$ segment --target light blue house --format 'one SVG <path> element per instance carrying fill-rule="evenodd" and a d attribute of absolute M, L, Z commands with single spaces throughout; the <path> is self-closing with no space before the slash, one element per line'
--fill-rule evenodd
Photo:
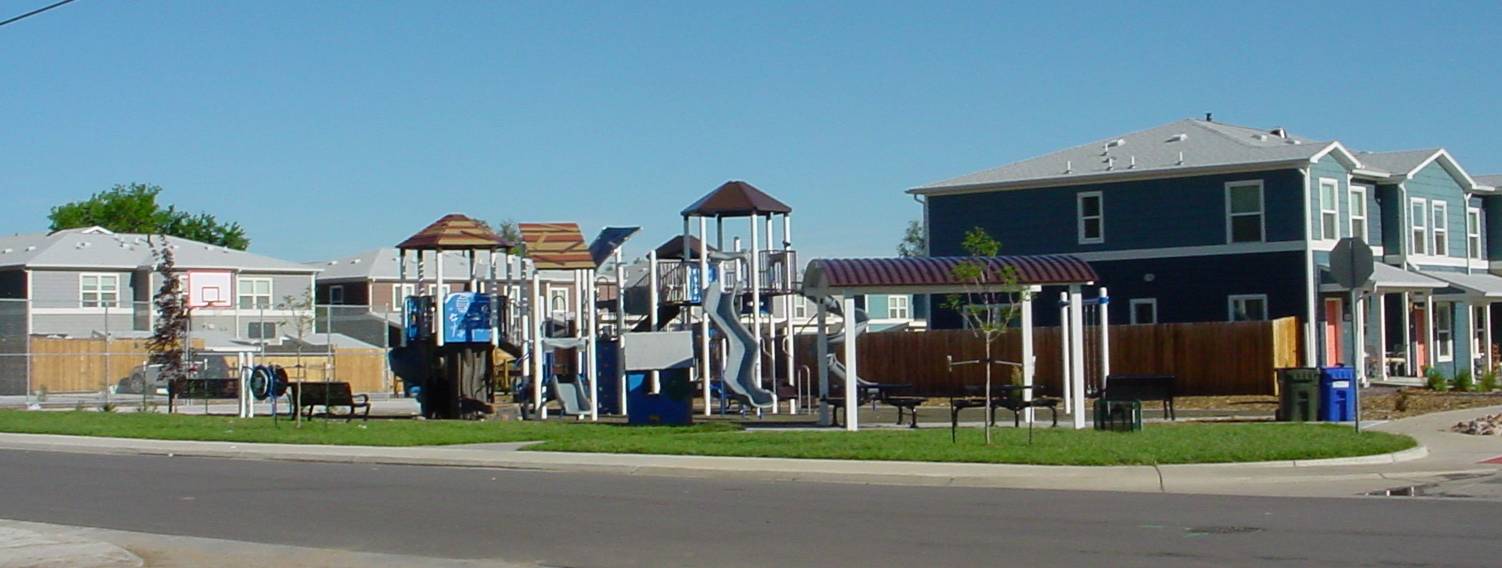
<path fill-rule="evenodd" d="M 1491 304 L 1502 299 L 1502 265 L 1488 261 L 1502 254 L 1502 195 L 1496 192 L 1497 177 L 1474 178 L 1444 149 L 1373 153 L 1351 151 L 1338 141 L 1303 138 L 1279 128 L 1258 129 L 1206 120 L 1179 121 L 908 190 L 923 199 L 931 255 L 960 255 L 964 232 L 979 226 L 1003 243 L 1004 254 L 1073 254 L 1091 262 L 1113 297 L 1112 321 L 1121 324 L 1298 318 L 1304 328 L 1304 352 L 1310 364 L 1355 364 L 1374 375 L 1413 375 L 1430 366 L 1446 369 L 1490 366 Z M 1352 291 L 1336 285 L 1329 273 L 1330 250 L 1344 237 L 1363 238 L 1375 251 L 1374 275 L 1352 307 Z M 936 308 L 930 320 L 934 327 L 957 327 L 956 315 Z M 1057 309 L 1040 308 L 1036 316 L 1044 324 L 1057 319 Z"/>

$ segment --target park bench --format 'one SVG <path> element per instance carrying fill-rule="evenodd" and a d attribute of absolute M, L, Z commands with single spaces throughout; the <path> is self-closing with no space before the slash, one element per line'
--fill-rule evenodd
<path fill-rule="evenodd" d="M 1175 394 L 1174 383 L 1176 378 L 1172 375 L 1122 375 L 1115 374 L 1108 376 L 1100 398 L 1107 401 L 1162 401 L 1164 416 L 1170 420 L 1175 420 L 1174 399 Z"/>
<path fill-rule="evenodd" d="M 358 411 L 363 409 L 362 420 L 368 420 L 371 407 L 368 395 L 353 393 L 349 382 L 295 382 L 289 384 L 288 399 L 294 407 L 293 412 L 297 411 L 297 406 L 301 407 L 304 417 L 311 417 L 316 406 L 324 406 L 327 414 L 335 417 L 335 407 L 346 407 L 350 410 L 343 416 L 348 421 L 352 421 Z"/>
<path fill-rule="evenodd" d="M 180 399 L 237 399 L 239 395 L 240 379 L 200 379 L 181 378 L 168 381 L 168 412 L 172 413 L 175 409 L 175 402 Z"/>

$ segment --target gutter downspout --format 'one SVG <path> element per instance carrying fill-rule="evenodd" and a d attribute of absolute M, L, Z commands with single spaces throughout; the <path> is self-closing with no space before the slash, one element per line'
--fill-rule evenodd
<path fill-rule="evenodd" d="M 1304 338 L 1305 366 L 1311 367 L 1317 364 L 1318 358 L 1315 350 L 1316 314 L 1318 287 L 1318 269 L 1314 261 L 1312 235 L 1310 169 L 1307 165 L 1298 169 L 1303 178 L 1303 214 L 1304 236 L 1303 241 L 1304 263 L 1307 271 L 1306 286 L 1306 317 Z"/>

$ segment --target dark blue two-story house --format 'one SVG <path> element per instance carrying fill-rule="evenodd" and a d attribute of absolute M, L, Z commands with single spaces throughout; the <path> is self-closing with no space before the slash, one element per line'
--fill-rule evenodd
<path fill-rule="evenodd" d="M 1247 128 L 1191 118 L 908 190 L 922 198 L 930 255 L 961 255 L 964 232 L 978 226 L 1003 243 L 1003 254 L 1073 254 L 1091 262 L 1110 292 L 1112 324 L 1258 320 L 1293 316 L 1303 325 L 1304 352 L 1309 364 L 1353 364 L 1373 376 L 1415 376 L 1431 366 L 1452 373 L 1459 368 L 1490 369 L 1492 304 L 1502 300 L 1502 266 L 1502 235 L 1502 176 L 1472 177 L 1443 149 L 1377 153 L 1353 152 L 1337 141 L 1316 141 L 1275 129 Z M 1329 275 L 1330 253 L 1339 239 L 1354 236 L 1371 245 L 1375 259 L 1372 278 L 1354 294 Z M 958 327 L 956 315 L 936 308 L 931 315 L 932 328 Z M 1035 317 L 1042 324 L 1057 322 L 1057 309 L 1040 308 Z"/>

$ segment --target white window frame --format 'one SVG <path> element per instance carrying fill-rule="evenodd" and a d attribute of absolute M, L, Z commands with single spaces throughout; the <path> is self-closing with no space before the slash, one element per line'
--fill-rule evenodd
<path fill-rule="evenodd" d="M 806 297 L 798 296 L 794 298 L 793 307 L 793 317 L 796 319 L 805 319 L 808 317 L 809 307 L 809 301 Z"/>
<path fill-rule="evenodd" d="M 1228 316 L 1227 321 L 1233 322 L 1242 321 L 1267 321 L 1269 308 L 1268 301 L 1268 296 L 1265 294 L 1241 294 L 1237 295 L 1229 295 L 1227 298 Z M 1262 308 L 1261 318 L 1250 318 L 1247 320 L 1236 320 L 1237 303 L 1244 303 L 1250 300 L 1256 300 L 1261 302 Z"/>
<path fill-rule="evenodd" d="M 1339 239 L 1339 216 L 1338 197 L 1340 193 L 1338 180 L 1331 178 L 1320 178 L 1319 183 L 1320 239 L 1328 241 Z M 1325 195 L 1328 188 L 1329 196 Z"/>
<path fill-rule="evenodd" d="M 1104 204 L 1102 192 L 1098 191 L 1090 191 L 1077 193 L 1077 235 L 1079 244 L 1099 244 L 1104 242 Z M 1097 214 L 1092 216 L 1085 214 L 1084 200 L 1092 197 L 1096 199 L 1097 205 Z M 1097 220 L 1098 233 L 1094 238 L 1086 235 L 1086 221 L 1091 219 Z"/>
<path fill-rule="evenodd" d="M 911 319 L 911 305 L 909 296 L 903 295 L 889 295 L 888 300 L 887 313 L 888 319 L 899 319 L 904 320 Z"/>
<path fill-rule="evenodd" d="M 550 314 L 568 313 L 571 305 L 571 289 L 563 287 L 555 287 L 549 289 L 547 307 Z M 554 307 L 555 303 L 555 299 L 561 297 L 565 306 L 561 310 Z"/>
<path fill-rule="evenodd" d="M 1429 209 L 1427 201 L 1422 198 L 1411 198 L 1408 208 L 1409 222 L 1408 230 L 1409 254 L 1420 256 L 1426 255 L 1430 245 L 1428 227 Z M 1420 215 L 1413 215 L 1416 207 Z"/>
<path fill-rule="evenodd" d="M 342 305 L 344 302 L 344 286 L 340 284 L 335 284 L 329 286 L 328 293 L 328 303 L 331 305 Z"/>
<path fill-rule="evenodd" d="M 416 288 L 416 284 L 392 284 L 392 294 L 390 307 L 394 310 L 405 310 L 405 298 L 414 295 Z"/>
<path fill-rule="evenodd" d="M 1265 190 L 1263 180 L 1258 179 L 1227 182 L 1224 187 L 1226 230 L 1226 244 L 1255 243 L 1266 242 Z M 1232 189 L 1256 186 L 1258 197 L 1258 210 L 1254 213 L 1245 212 L 1237 213 L 1232 213 Z M 1257 215 L 1259 222 L 1259 238 L 1255 240 L 1239 241 L 1234 240 L 1234 225 L 1233 221 L 1235 217 Z"/>
<path fill-rule="evenodd" d="M 274 309 L 274 284 L 272 278 L 262 277 L 239 277 L 236 282 L 236 309 L 247 310 Z M 262 294 L 254 292 L 254 283 L 266 282 L 266 293 Z M 258 307 L 255 299 L 264 296 L 266 301 L 264 307 Z M 244 306 L 241 300 L 248 297 L 252 299 L 250 307 Z"/>
<path fill-rule="evenodd" d="M 1359 239 L 1363 242 L 1370 242 L 1368 219 L 1369 215 L 1367 198 L 1369 189 L 1365 186 L 1351 185 L 1348 192 L 1349 229 L 1352 237 Z M 1360 215 L 1357 214 L 1357 203 L 1360 204 Z M 1361 228 L 1358 232 L 1358 222 Z"/>
<path fill-rule="evenodd" d="M 120 290 L 120 273 L 107 273 L 87 272 L 79 274 L 79 307 L 86 309 L 98 309 L 117 308 L 121 307 Z M 94 279 L 95 284 L 92 292 L 86 288 L 85 281 L 90 278 Z M 105 293 L 113 294 L 113 299 L 106 301 Z M 109 288 L 104 285 L 106 281 L 113 282 Z M 90 297 L 91 293 L 93 297 L 91 301 Z"/>
<path fill-rule="evenodd" d="M 1481 227 L 1481 209 L 1474 207 L 1467 207 L 1467 259 L 1480 260 L 1485 258 Z"/>
<path fill-rule="evenodd" d="M 1157 302 L 1155 298 L 1138 298 L 1129 300 L 1129 321 L 1131 325 L 1154 324 L 1158 323 L 1158 317 Z M 1138 321 L 1137 312 L 1138 305 L 1146 305 L 1151 307 L 1152 318 L 1152 322 L 1144 322 Z"/>
<path fill-rule="evenodd" d="M 1432 324 L 1435 344 L 1435 361 L 1447 362 L 1453 360 L 1453 347 L 1454 305 L 1450 302 L 1435 302 Z M 1448 320 L 1448 325 L 1442 325 L 1441 321 L 1442 317 Z"/>
<path fill-rule="evenodd" d="M 1444 201 L 1436 200 L 1431 203 L 1431 213 L 1432 219 L 1431 223 L 1432 241 L 1433 249 L 1430 253 L 1434 256 L 1449 256 L 1448 247 L 1448 204 Z"/>

